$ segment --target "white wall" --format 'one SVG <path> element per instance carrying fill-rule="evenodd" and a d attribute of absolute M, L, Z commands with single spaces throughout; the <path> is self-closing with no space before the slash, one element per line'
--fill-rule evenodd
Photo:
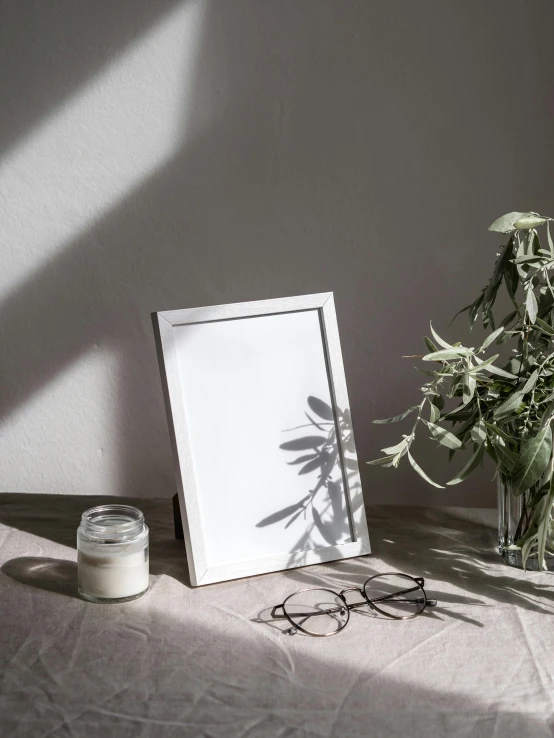
<path fill-rule="evenodd" d="M 52 0 L 45 2 L 3 0 L 0 4 L 0 201 L 1 205 L 0 334 L 0 472 L 3 491 L 161 496 L 173 494 L 171 459 L 149 315 L 154 310 L 335 290 L 359 457 L 372 458 L 398 431 L 371 426 L 371 418 L 395 413 L 412 402 L 419 379 L 401 355 L 418 352 L 430 318 L 453 339 L 464 335 L 445 327 L 452 313 L 472 300 L 490 272 L 497 242 L 485 229 L 496 216 L 510 210 L 554 211 L 552 180 L 553 152 L 552 30 L 554 5 L 547 0 L 377 2 L 373 0 L 155 0 Z M 370 469 L 365 480 L 366 497 L 373 502 L 488 504 L 495 500 L 489 473 L 445 492 L 427 488 L 411 471 Z M 419 456 L 440 480 L 448 473 L 426 446 Z"/>

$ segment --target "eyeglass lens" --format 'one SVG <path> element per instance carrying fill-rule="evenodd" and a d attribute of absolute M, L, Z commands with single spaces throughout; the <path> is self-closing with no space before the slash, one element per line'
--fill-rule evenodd
<path fill-rule="evenodd" d="M 284 612 L 297 629 L 312 635 L 331 635 L 339 631 L 347 624 L 349 617 L 349 611 L 340 595 L 329 590 L 319 589 L 310 589 L 292 594 L 285 602 L 283 606 Z"/>
<path fill-rule="evenodd" d="M 386 615 L 396 618 L 410 618 L 420 613 L 425 608 L 425 594 L 423 588 L 415 580 L 406 575 L 393 573 L 374 576 L 364 584 L 365 594 L 377 610 Z"/>

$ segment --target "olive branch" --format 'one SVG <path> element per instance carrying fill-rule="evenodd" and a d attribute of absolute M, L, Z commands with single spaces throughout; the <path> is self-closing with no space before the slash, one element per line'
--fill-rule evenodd
<path fill-rule="evenodd" d="M 491 457 L 502 480 L 516 496 L 523 495 L 523 510 L 511 548 L 521 551 L 524 568 L 529 556 L 537 556 L 539 568 L 546 569 L 545 553 L 554 553 L 550 548 L 553 525 L 554 482 L 552 454 L 552 423 L 554 415 L 554 292 L 550 274 L 554 268 L 554 246 L 550 231 L 551 218 L 532 213 L 512 212 L 501 217 L 490 226 L 489 231 L 510 235 L 498 254 L 491 278 L 475 301 L 461 310 L 456 316 L 467 311 L 470 331 L 479 317 L 490 334 L 478 348 L 447 342 L 430 325 L 431 337 L 424 337 L 427 353 L 416 357 L 436 368 L 420 369 L 430 380 L 421 387 L 422 399 L 403 413 L 374 423 L 397 423 L 415 413 L 412 429 L 398 444 L 382 449 L 385 456 L 367 463 L 397 468 L 404 456 L 418 474 L 435 487 L 444 487 L 432 480 L 414 459 L 411 449 L 417 431 L 425 429 L 435 441 L 446 448 L 450 458 L 467 451 L 470 455 L 463 467 L 446 485 L 455 485 L 465 480 L 482 461 L 485 454 Z M 497 323 L 494 313 L 495 302 L 502 283 L 511 302 L 511 312 Z M 538 230 L 545 229 L 548 248 L 542 248 Z M 510 360 L 500 358 L 509 346 L 514 346 Z M 488 355 L 495 346 L 499 352 Z"/>

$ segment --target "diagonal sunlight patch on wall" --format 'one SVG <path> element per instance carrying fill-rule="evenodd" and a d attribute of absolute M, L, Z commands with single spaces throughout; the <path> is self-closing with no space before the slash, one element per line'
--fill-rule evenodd
<path fill-rule="evenodd" d="M 119 386 L 117 373 L 118 360 L 109 347 L 93 346 L 48 384 L 48 391 L 36 394 L 10 418 L 0 421 L 0 454 L 4 484 L 8 481 L 10 491 L 52 493 L 99 494 L 118 488 L 120 469 L 118 454 L 118 426 L 114 421 L 114 410 L 117 406 Z M 75 488 L 75 480 L 79 480 L 79 488 Z"/>
<path fill-rule="evenodd" d="M 194 75 L 194 65 L 201 35 L 203 4 L 196 2 L 184 2 L 165 16 L 161 21 L 35 129 L 0 161 L 0 203 L 3 225 L 0 293 L 4 299 L 34 273 L 38 273 L 61 250 L 117 204 L 133 189 L 166 163 L 183 143 L 183 112 L 190 97 L 187 87 Z"/>

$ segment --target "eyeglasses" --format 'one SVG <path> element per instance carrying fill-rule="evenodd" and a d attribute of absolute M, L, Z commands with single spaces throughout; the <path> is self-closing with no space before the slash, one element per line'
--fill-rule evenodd
<path fill-rule="evenodd" d="M 428 607 L 436 607 L 437 601 L 433 599 L 428 599 L 424 589 L 424 578 L 416 578 L 400 573 L 385 573 L 375 575 L 367 579 L 362 588 L 350 587 L 338 592 L 321 588 L 310 588 L 301 590 L 291 595 L 280 605 L 273 607 L 271 615 L 274 619 L 287 619 L 292 627 L 286 631 L 290 636 L 300 632 L 313 636 L 324 637 L 337 634 L 348 624 L 351 610 L 367 606 L 377 613 L 393 620 L 405 620 L 418 616 Z M 354 591 L 363 597 L 362 601 L 348 603 L 345 594 Z"/>

